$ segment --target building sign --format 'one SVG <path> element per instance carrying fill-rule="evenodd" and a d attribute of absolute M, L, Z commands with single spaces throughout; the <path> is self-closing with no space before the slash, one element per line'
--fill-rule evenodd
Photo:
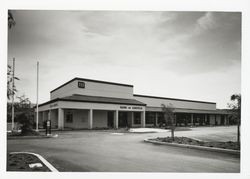
<path fill-rule="evenodd" d="M 124 109 L 133 110 L 141 110 L 144 108 L 137 106 L 120 106 L 120 109 Z"/>
<path fill-rule="evenodd" d="M 132 109 L 138 109 L 142 110 L 144 108 L 140 107 L 138 107 L 134 106 L 136 107 L 132 107 Z"/>
<path fill-rule="evenodd" d="M 85 83 L 80 81 L 78 83 L 78 87 L 81 88 L 85 88 Z"/>

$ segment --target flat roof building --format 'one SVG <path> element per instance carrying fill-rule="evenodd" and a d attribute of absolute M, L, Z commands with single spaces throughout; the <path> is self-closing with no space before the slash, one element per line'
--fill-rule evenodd
<path fill-rule="evenodd" d="M 213 125 L 228 125 L 228 118 L 227 111 L 219 110 L 216 109 L 216 103 L 212 102 L 190 100 L 140 95 L 133 93 L 133 85 L 109 82 L 82 78 L 74 78 L 50 92 L 50 101 L 44 103 L 39 105 L 39 126 L 43 126 L 44 121 L 50 120 L 52 128 L 65 129 L 69 128 L 74 129 L 112 128 L 129 127 L 153 127 L 164 126 L 165 122 L 163 118 L 163 114 L 161 105 L 163 104 L 167 105 L 172 104 L 176 115 L 176 126 Z"/>

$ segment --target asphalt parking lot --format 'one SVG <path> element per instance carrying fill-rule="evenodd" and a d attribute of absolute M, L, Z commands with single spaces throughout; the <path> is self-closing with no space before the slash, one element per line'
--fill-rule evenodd
<path fill-rule="evenodd" d="M 171 132 L 157 133 L 146 133 L 142 134 L 128 133 L 114 133 L 114 131 L 93 131 L 84 130 L 80 131 L 66 131 L 62 132 L 56 131 L 55 133 L 59 134 L 58 138 L 30 139 L 15 139 L 7 140 L 7 148 L 8 152 L 25 151 L 37 153 L 41 155 L 45 158 L 60 171 L 95 172 L 207 172 L 216 172 L 231 173 L 240 172 L 240 158 L 234 155 L 191 149 L 158 145 L 143 142 L 143 139 L 156 137 L 169 136 Z M 208 141 L 220 141 L 235 140 L 236 134 L 236 126 L 229 127 L 198 127 L 188 131 L 175 131 L 176 136 L 182 136 L 191 137 Z"/>

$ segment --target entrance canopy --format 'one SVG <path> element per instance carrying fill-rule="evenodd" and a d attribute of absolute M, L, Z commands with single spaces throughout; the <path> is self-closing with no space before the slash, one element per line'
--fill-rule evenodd
<path fill-rule="evenodd" d="M 57 98 L 47 102 L 39 105 L 39 112 L 41 116 L 41 122 L 45 120 L 49 120 L 54 121 L 55 125 L 54 126 L 62 130 L 64 127 L 79 128 L 87 128 L 91 129 L 94 127 L 112 127 L 116 128 L 130 125 L 139 126 L 145 127 L 145 108 L 146 104 L 134 99 L 117 98 L 93 96 L 81 95 L 66 96 L 68 97 Z"/>
<path fill-rule="evenodd" d="M 53 104 L 57 102 L 79 102 L 92 103 L 109 104 L 129 105 L 144 106 L 146 106 L 146 104 L 134 99 L 115 98 L 107 97 L 94 96 L 80 95 L 74 94 L 74 95 L 61 98 L 57 98 L 53 100 L 47 102 L 39 105 L 39 107 L 45 106 L 51 104 Z M 50 105 L 50 107 L 56 107 L 56 105 Z M 121 107 L 121 109 L 123 108 L 124 110 L 124 107 Z"/>

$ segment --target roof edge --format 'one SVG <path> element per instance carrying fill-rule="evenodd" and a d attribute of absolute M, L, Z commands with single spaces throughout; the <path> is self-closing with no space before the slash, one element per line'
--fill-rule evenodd
<path fill-rule="evenodd" d="M 121 103 L 117 102 L 118 103 L 114 102 L 103 102 L 93 101 L 81 100 L 67 99 L 57 98 L 55 99 L 54 99 L 50 101 L 48 101 L 44 103 L 38 105 L 38 107 L 39 107 L 55 102 L 59 101 L 74 102 L 82 102 L 95 103 L 110 104 L 114 104 L 127 105 L 131 105 L 142 106 L 146 106 L 146 104 L 141 102 L 141 104 L 126 103 L 122 103 L 121 101 Z"/>
<path fill-rule="evenodd" d="M 153 96 L 145 95 L 133 94 L 133 96 L 138 97 L 152 98 L 159 99 L 163 99 L 174 100 L 179 101 L 194 102 L 202 103 L 213 104 L 217 104 L 214 102 L 201 101 L 195 100 L 182 99 L 174 98 L 169 98 L 165 97 Z"/>
<path fill-rule="evenodd" d="M 40 107 L 51 103 L 56 102 L 60 100 L 60 98 L 57 98 L 52 100 L 39 104 L 38 107 Z"/>
<path fill-rule="evenodd" d="M 120 86 L 133 87 L 133 85 L 120 83 L 112 82 L 97 80 L 90 79 L 84 78 L 82 78 L 76 77 L 72 79 L 56 88 L 50 91 L 50 93 L 51 93 L 57 90 L 70 83 L 76 80 L 81 80 L 85 81 L 94 82 L 106 84 L 115 85 Z"/>
<path fill-rule="evenodd" d="M 224 110 L 222 111 L 218 109 L 213 110 L 211 109 L 199 109 L 185 108 L 174 108 L 177 110 L 190 110 L 203 111 L 218 112 L 222 112 L 224 114 L 228 114 L 228 111 Z M 146 109 L 149 108 L 154 108 L 161 109 L 161 107 L 147 106 L 146 105 Z"/>

